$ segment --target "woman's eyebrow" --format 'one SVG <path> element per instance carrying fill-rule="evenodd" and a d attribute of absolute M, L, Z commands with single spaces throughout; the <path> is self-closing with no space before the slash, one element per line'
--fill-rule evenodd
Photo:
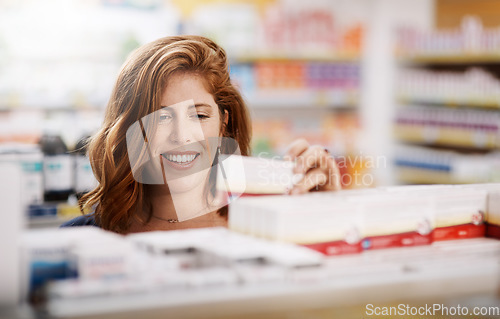
<path fill-rule="evenodd" d="M 198 107 L 204 107 L 202 106 L 212 108 L 213 106 L 209 104 L 205 103 L 197 103 L 193 105 L 191 105 L 187 108 L 190 109 Z M 162 105 L 159 107 L 164 108 L 169 108 L 169 106 L 162 106 Z"/>
<path fill-rule="evenodd" d="M 190 109 L 192 107 L 203 107 L 203 106 L 207 107 L 212 108 L 212 105 L 205 103 L 197 103 L 191 106 L 190 105 Z"/>

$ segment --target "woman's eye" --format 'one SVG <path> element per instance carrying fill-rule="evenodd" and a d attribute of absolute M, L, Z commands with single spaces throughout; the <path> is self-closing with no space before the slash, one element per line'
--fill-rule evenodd
<path fill-rule="evenodd" d="M 172 118 L 170 115 L 166 114 L 162 114 L 159 116 L 159 120 L 162 121 L 164 121 Z"/>
<path fill-rule="evenodd" d="M 198 119 L 208 119 L 209 117 L 210 116 L 203 114 L 198 114 L 200 113 L 196 114 L 195 113 L 195 117 Z"/>

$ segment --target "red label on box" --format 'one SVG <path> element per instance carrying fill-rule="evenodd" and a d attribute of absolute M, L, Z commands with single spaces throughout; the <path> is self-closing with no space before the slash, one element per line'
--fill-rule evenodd
<path fill-rule="evenodd" d="M 307 244 L 302 246 L 312 249 L 329 256 L 336 255 L 351 254 L 363 252 L 362 251 L 361 243 L 351 244 L 346 243 L 348 242 L 342 241 L 334 241 L 330 242 L 314 244 Z"/>
<path fill-rule="evenodd" d="M 380 236 L 369 237 L 365 238 L 362 242 L 362 247 L 366 250 L 387 248 L 398 247 L 413 246 L 422 245 L 427 245 L 432 243 L 432 235 L 430 234 L 422 235 L 417 232 L 409 232 L 407 233 L 395 234 Z"/>
<path fill-rule="evenodd" d="M 486 237 L 495 238 L 500 239 L 500 225 L 486 224 L 486 229 L 485 234 L 486 232 Z"/>
<path fill-rule="evenodd" d="M 476 225 L 472 224 L 465 224 L 461 225 L 458 225 L 446 227 L 442 227 L 434 229 L 433 234 L 433 241 L 440 241 L 462 239 L 484 237 L 486 232 L 486 228 L 485 224 Z"/>

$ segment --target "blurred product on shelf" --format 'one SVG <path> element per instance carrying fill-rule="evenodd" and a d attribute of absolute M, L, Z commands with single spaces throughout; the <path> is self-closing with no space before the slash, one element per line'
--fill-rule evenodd
<path fill-rule="evenodd" d="M 411 68 L 405 68 L 399 72 L 397 84 L 397 91 L 398 99 L 406 102 L 429 103 L 452 106 L 458 106 L 483 107 L 500 108 L 500 80 L 492 74 L 481 68 L 469 68 L 465 72 L 449 71 L 440 71 Z"/>
<path fill-rule="evenodd" d="M 434 145 L 453 146 L 458 147 L 478 149 L 498 149 L 500 146 L 499 135 L 500 137 L 500 112 L 494 111 L 486 111 L 471 109 L 465 109 L 447 108 L 432 106 L 428 106 L 406 105 L 408 106 L 398 108 L 396 112 L 395 129 L 395 135 L 398 140 L 409 142 Z"/>
<path fill-rule="evenodd" d="M 183 24 L 184 32 L 209 36 L 224 47 L 230 55 L 242 58 L 260 56 L 272 56 L 285 58 L 302 57 L 347 57 L 358 56 L 361 51 L 364 30 L 359 18 L 346 21 L 339 18 L 340 14 L 331 3 L 320 1 L 309 2 L 305 5 L 283 0 L 270 2 L 265 5 L 245 2 L 215 3 L 208 5 L 199 5 L 190 14 L 186 14 Z"/>
<path fill-rule="evenodd" d="M 477 153 L 472 153 L 464 154 L 448 150 L 427 148 L 416 146 L 405 146 L 401 145 L 396 148 L 395 155 L 396 174 L 399 179 L 404 182 L 414 184 L 458 184 L 475 183 L 496 182 L 500 181 L 500 154 L 496 153 L 483 154 Z"/>
<path fill-rule="evenodd" d="M 409 58 L 424 62 L 427 57 L 439 60 L 444 63 L 453 63 L 467 61 L 475 58 L 481 60 L 487 61 L 491 59 L 498 60 L 500 53 L 500 28 L 483 28 L 482 22 L 478 17 L 470 16 L 465 16 L 462 21 L 461 27 L 457 29 L 422 31 L 412 28 L 405 27 L 398 30 L 397 49 L 397 54 L 404 59 Z"/>
<path fill-rule="evenodd" d="M 59 135 L 47 134 L 43 134 L 40 140 L 40 147 L 44 155 L 43 165 L 44 181 L 44 201 L 66 201 L 68 197 L 74 190 L 74 163 L 73 158 L 68 152 L 67 146 Z"/>
<path fill-rule="evenodd" d="M 22 190 L 21 203 L 22 207 L 26 207 L 31 204 L 39 204 L 43 202 L 44 198 L 43 169 L 43 155 L 38 146 L 37 145 L 17 143 L 0 143 L 0 157 L 5 159 L 8 158 L 18 163 L 21 167 L 21 180 Z"/>
<path fill-rule="evenodd" d="M 88 159 L 81 154 L 66 152 L 66 148 L 60 137 L 44 135 L 39 144 L 8 142 L 0 142 L 0 159 L 16 162 L 21 170 L 21 207 L 27 219 L 29 228 L 56 227 L 66 220 L 81 215 L 74 193 L 74 188 L 83 191 L 88 191 L 95 181 Z M 80 179 L 80 184 L 75 183 Z M 46 153 L 42 154 L 42 148 Z"/>
<path fill-rule="evenodd" d="M 77 143 L 73 152 L 75 159 L 75 167 L 74 188 L 76 195 L 78 198 L 87 192 L 95 188 L 97 181 L 93 173 L 90 161 L 87 155 L 87 146 L 90 136 L 85 136 L 80 139 Z"/>
<path fill-rule="evenodd" d="M 287 273 L 295 269 L 318 266 L 323 263 L 323 256 L 311 250 L 290 244 L 267 241 L 235 233 L 223 228 L 211 228 L 176 231 L 162 231 L 141 233 L 122 236 L 93 227 L 80 227 L 70 230 L 33 230 L 24 234 L 21 243 L 21 251 L 24 283 L 23 294 L 33 302 L 41 301 L 44 293 L 45 284 L 53 280 L 67 279 L 51 283 L 47 292 L 48 298 L 67 298 L 86 297 L 110 293 L 124 294 L 167 289 L 202 288 L 208 285 L 237 285 L 279 280 Z"/>
<path fill-rule="evenodd" d="M 231 67 L 231 76 L 236 85 L 241 89 L 251 108 L 274 107 L 288 108 L 299 107 L 309 108 L 320 107 L 352 107 L 356 105 L 359 99 L 360 76 L 359 65 L 355 63 L 331 62 L 327 63 L 321 62 L 287 61 L 268 61 L 264 61 L 243 64 L 233 63 Z"/>

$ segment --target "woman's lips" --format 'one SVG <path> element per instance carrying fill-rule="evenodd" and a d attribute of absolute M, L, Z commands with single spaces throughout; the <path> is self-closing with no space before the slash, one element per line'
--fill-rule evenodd
<path fill-rule="evenodd" d="M 193 167 L 200 154 L 199 152 L 189 151 L 185 152 L 171 152 L 161 153 L 162 157 L 166 160 L 165 162 L 171 167 L 178 170 L 184 170 Z"/>

